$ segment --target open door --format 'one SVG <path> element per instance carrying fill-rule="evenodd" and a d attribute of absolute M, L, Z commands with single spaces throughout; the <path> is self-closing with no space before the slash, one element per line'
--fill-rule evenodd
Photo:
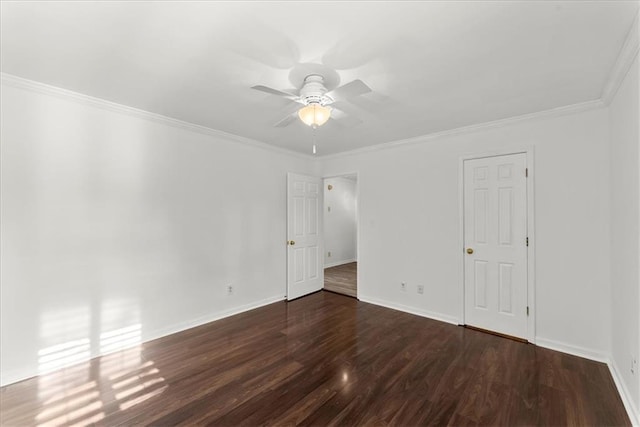
<path fill-rule="evenodd" d="M 321 210 L 323 205 L 322 180 L 316 177 L 287 173 L 287 260 L 287 300 L 291 300 L 322 289 L 324 280 L 323 259 Z"/>

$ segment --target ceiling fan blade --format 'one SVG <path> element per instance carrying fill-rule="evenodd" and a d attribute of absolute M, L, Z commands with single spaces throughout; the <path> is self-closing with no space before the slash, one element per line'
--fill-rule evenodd
<path fill-rule="evenodd" d="M 354 115 L 350 115 L 346 113 L 340 109 L 333 107 L 331 113 L 331 117 L 339 126 L 347 128 L 352 127 L 357 125 L 363 122 L 363 121 Z"/>
<path fill-rule="evenodd" d="M 274 95 L 286 97 L 293 100 L 297 100 L 298 96 L 295 95 L 290 93 L 285 92 L 265 86 L 261 85 L 257 85 L 250 88 Z"/>
<path fill-rule="evenodd" d="M 358 79 L 337 88 L 327 94 L 329 96 L 335 100 L 344 100 L 367 93 L 371 92 L 373 90 L 360 80 Z"/>
<path fill-rule="evenodd" d="M 331 107 L 331 117 L 335 119 L 340 119 L 345 117 L 348 116 L 348 113 L 347 113 L 341 109 L 336 107 L 332 104 Z"/>
<path fill-rule="evenodd" d="M 286 116 L 278 122 L 274 124 L 274 127 L 285 127 L 296 121 L 297 117 L 297 113 L 294 113 L 287 116 Z"/>
<path fill-rule="evenodd" d="M 338 101 L 331 104 L 332 110 L 332 115 L 334 110 L 337 112 L 336 118 L 341 118 L 344 116 L 351 116 L 358 117 L 360 112 L 356 106 L 349 102 L 345 101 Z"/>

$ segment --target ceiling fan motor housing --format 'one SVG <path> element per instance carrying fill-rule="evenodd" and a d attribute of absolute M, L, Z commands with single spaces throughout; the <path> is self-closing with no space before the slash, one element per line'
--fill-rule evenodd
<path fill-rule="evenodd" d="M 304 83 L 300 91 L 300 98 L 305 105 L 314 104 L 319 104 L 323 106 L 333 103 L 333 99 L 326 95 L 327 90 L 324 84 L 324 78 L 320 75 L 312 74 L 305 77 Z"/>

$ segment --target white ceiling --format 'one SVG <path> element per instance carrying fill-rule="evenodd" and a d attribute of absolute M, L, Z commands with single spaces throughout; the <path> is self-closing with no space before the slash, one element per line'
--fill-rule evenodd
<path fill-rule="evenodd" d="M 598 99 L 638 9 L 638 1 L 600 1 L 353 2 L 2 2 L 1 71 L 304 153 L 311 153 L 312 130 L 298 121 L 283 129 L 272 126 L 290 111 L 287 100 L 249 88 L 258 84 L 290 90 L 301 82 L 291 81 L 307 63 L 319 63 L 337 72 L 342 84 L 361 78 L 375 92 L 353 100 L 352 111 L 364 122 L 349 128 L 332 121 L 317 130 L 318 154 L 329 154 L 591 100 Z"/>

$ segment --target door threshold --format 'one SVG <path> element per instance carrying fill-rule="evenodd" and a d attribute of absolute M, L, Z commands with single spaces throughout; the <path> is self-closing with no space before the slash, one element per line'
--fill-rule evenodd
<path fill-rule="evenodd" d="M 330 290 L 323 288 L 322 291 L 327 292 L 338 295 L 345 296 L 351 298 L 358 299 L 357 296 L 355 296 L 340 292 L 336 291 Z"/>
<path fill-rule="evenodd" d="M 285 296 L 285 301 L 288 302 L 294 301 L 304 297 L 312 295 L 322 291 L 322 289 L 321 289 L 302 295 L 294 298 L 292 299 L 287 299 Z"/>
<path fill-rule="evenodd" d="M 465 324 L 463 327 L 473 330 L 489 334 L 500 337 L 509 339 L 523 343 L 528 344 L 528 340 L 521 338 L 501 333 L 481 328 Z"/>

